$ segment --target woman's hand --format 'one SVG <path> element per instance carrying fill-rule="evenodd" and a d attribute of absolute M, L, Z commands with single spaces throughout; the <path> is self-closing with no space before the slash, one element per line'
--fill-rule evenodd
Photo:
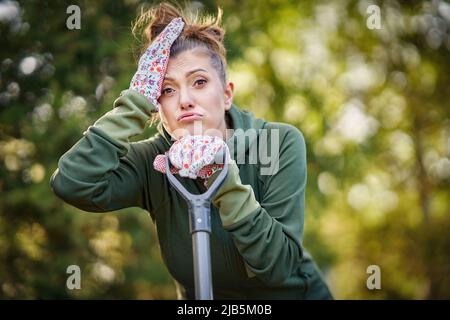
<path fill-rule="evenodd" d="M 175 142 L 169 150 L 169 158 L 172 165 L 179 169 L 179 175 L 183 177 L 188 177 L 192 179 L 197 178 L 199 172 L 204 166 L 214 163 L 216 154 L 221 155 L 225 148 L 228 148 L 225 142 L 220 138 L 212 136 L 195 135 L 195 136 L 188 135 Z"/>
<path fill-rule="evenodd" d="M 219 137 L 196 135 L 192 136 L 188 135 L 175 142 L 170 149 L 168 153 L 170 161 L 174 168 L 170 168 L 172 173 L 177 173 L 183 177 L 188 177 L 192 179 L 199 177 L 206 180 L 215 172 L 223 168 L 223 154 L 228 148 L 227 144 Z M 155 158 L 154 165 L 155 169 L 161 172 L 165 172 L 165 155 L 160 155 Z"/>
<path fill-rule="evenodd" d="M 139 92 L 148 98 L 154 106 L 156 112 L 159 111 L 160 106 L 158 100 L 161 94 L 161 89 L 165 74 L 170 54 L 170 49 L 173 43 L 183 30 L 184 24 L 183 20 L 180 18 L 174 18 L 149 46 L 139 60 L 138 69 L 131 80 L 129 89 Z"/>

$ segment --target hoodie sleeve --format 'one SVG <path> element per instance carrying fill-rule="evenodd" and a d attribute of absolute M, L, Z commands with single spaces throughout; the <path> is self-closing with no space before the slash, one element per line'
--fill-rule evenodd
<path fill-rule="evenodd" d="M 277 166 L 279 170 L 270 175 L 261 176 L 263 187 L 260 203 L 256 200 L 253 190 L 250 185 L 243 185 L 239 177 L 239 169 L 235 163 L 229 163 L 229 174 L 216 195 L 213 202 L 219 209 L 224 228 L 231 233 L 236 246 L 243 258 L 250 275 L 253 274 L 268 285 L 292 285 L 297 281 L 303 253 L 301 244 L 303 235 L 304 207 L 304 201 L 306 181 L 306 149 L 303 137 L 299 130 L 292 126 L 284 124 L 277 124 L 280 134 L 279 154 Z"/>
<path fill-rule="evenodd" d="M 105 212 L 133 206 L 144 207 L 144 176 L 145 168 L 141 168 L 144 162 L 138 160 L 139 155 L 129 142 L 129 138 L 142 133 L 154 107 L 142 94 L 126 89 L 114 102 L 114 108 L 100 118 L 83 133 L 83 137 L 59 159 L 58 167 L 51 178 L 50 183 L 55 194 L 66 202 L 82 210 L 94 212 Z"/>

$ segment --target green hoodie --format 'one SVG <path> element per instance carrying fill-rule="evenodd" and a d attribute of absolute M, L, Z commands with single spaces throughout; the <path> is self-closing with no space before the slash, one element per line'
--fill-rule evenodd
<path fill-rule="evenodd" d="M 214 299 L 328 299 L 332 297 L 315 263 L 302 245 L 306 178 L 306 151 L 303 136 L 297 128 L 287 124 L 264 121 L 234 106 L 226 113 L 236 133 L 227 141 L 234 161 L 229 164 L 229 172 L 224 182 L 214 197 L 211 209 L 211 259 Z M 142 133 L 154 107 L 143 95 L 126 89 L 114 103 L 114 108 L 103 116 L 85 131 L 83 137 L 60 158 L 57 169 L 51 177 L 51 186 L 55 194 L 66 202 L 85 211 L 104 212 L 130 207 L 139 207 L 148 211 L 156 225 L 162 256 L 167 267 L 177 284 L 179 297 L 191 299 L 195 297 L 192 245 L 189 222 L 187 203 L 171 186 L 166 176 L 152 168 L 155 155 L 166 153 L 174 141 L 160 123 L 158 129 L 159 133 L 146 140 L 130 143 L 128 138 Z M 272 155 L 270 139 L 274 139 L 279 144 L 277 161 L 271 165 L 277 167 L 276 174 L 267 174 L 267 161 L 258 156 L 256 161 L 252 161 L 253 147 L 267 146 L 267 154 Z M 178 178 L 191 193 L 202 193 L 207 190 L 200 179 Z M 251 128 L 257 134 L 249 134 L 247 139 L 241 138 Z M 245 154 L 245 163 L 238 159 Z"/>

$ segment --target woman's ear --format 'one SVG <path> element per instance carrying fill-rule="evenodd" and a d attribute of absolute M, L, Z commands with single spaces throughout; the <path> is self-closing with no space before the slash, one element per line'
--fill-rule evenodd
<path fill-rule="evenodd" d="M 234 84 L 231 82 L 229 82 L 225 87 L 224 91 L 225 99 L 225 110 L 229 110 L 231 107 L 233 99 L 234 91 Z"/>

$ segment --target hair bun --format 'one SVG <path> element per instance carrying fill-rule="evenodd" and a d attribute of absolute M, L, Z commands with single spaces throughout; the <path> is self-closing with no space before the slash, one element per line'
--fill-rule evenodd
<path fill-rule="evenodd" d="M 163 2 L 157 6 L 153 7 L 145 12 L 143 11 L 138 18 L 134 24 L 132 29 L 134 34 L 139 33 L 143 28 L 143 35 L 145 38 L 145 40 L 150 42 L 154 40 L 165 28 L 173 19 L 178 18 L 182 18 L 184 23 L 186 23 L 185 19 L 182 17 L 181 10 L 167 3 Z"/>
<path fill-rule="evenodd" d="M 214 26 L 209 26 L 206 31 L 213 35 L 215 37 L 218 42 L 223 42 L 224 38 L 224 34 L 225 34 L 224 30 L 218 27 Z"/>
<path fill-rule="evenodd" d="M 219 55 L 224 65 L 226 60 L 226 50 L 223 43 L 225 32 L 221 26 L 222 16 L 223 12 L 219 6 L 217 16 L 211 15 L 185 15 L 182 9 L 174 6 L 166 2 L 162 2 L 154 7 L 142 12 L 134 24 L 132 30 L 134 35 L 139 34 L 142 38 L 140 52 L 141 56 L 148 46 L 166 27 L 174 18 L 181 18 L 185 24 L 182 32 L 179 38 L 174 43 L 174 47 L 178 41 L 193 40 L 198 43 L 203 44 Z"/>

